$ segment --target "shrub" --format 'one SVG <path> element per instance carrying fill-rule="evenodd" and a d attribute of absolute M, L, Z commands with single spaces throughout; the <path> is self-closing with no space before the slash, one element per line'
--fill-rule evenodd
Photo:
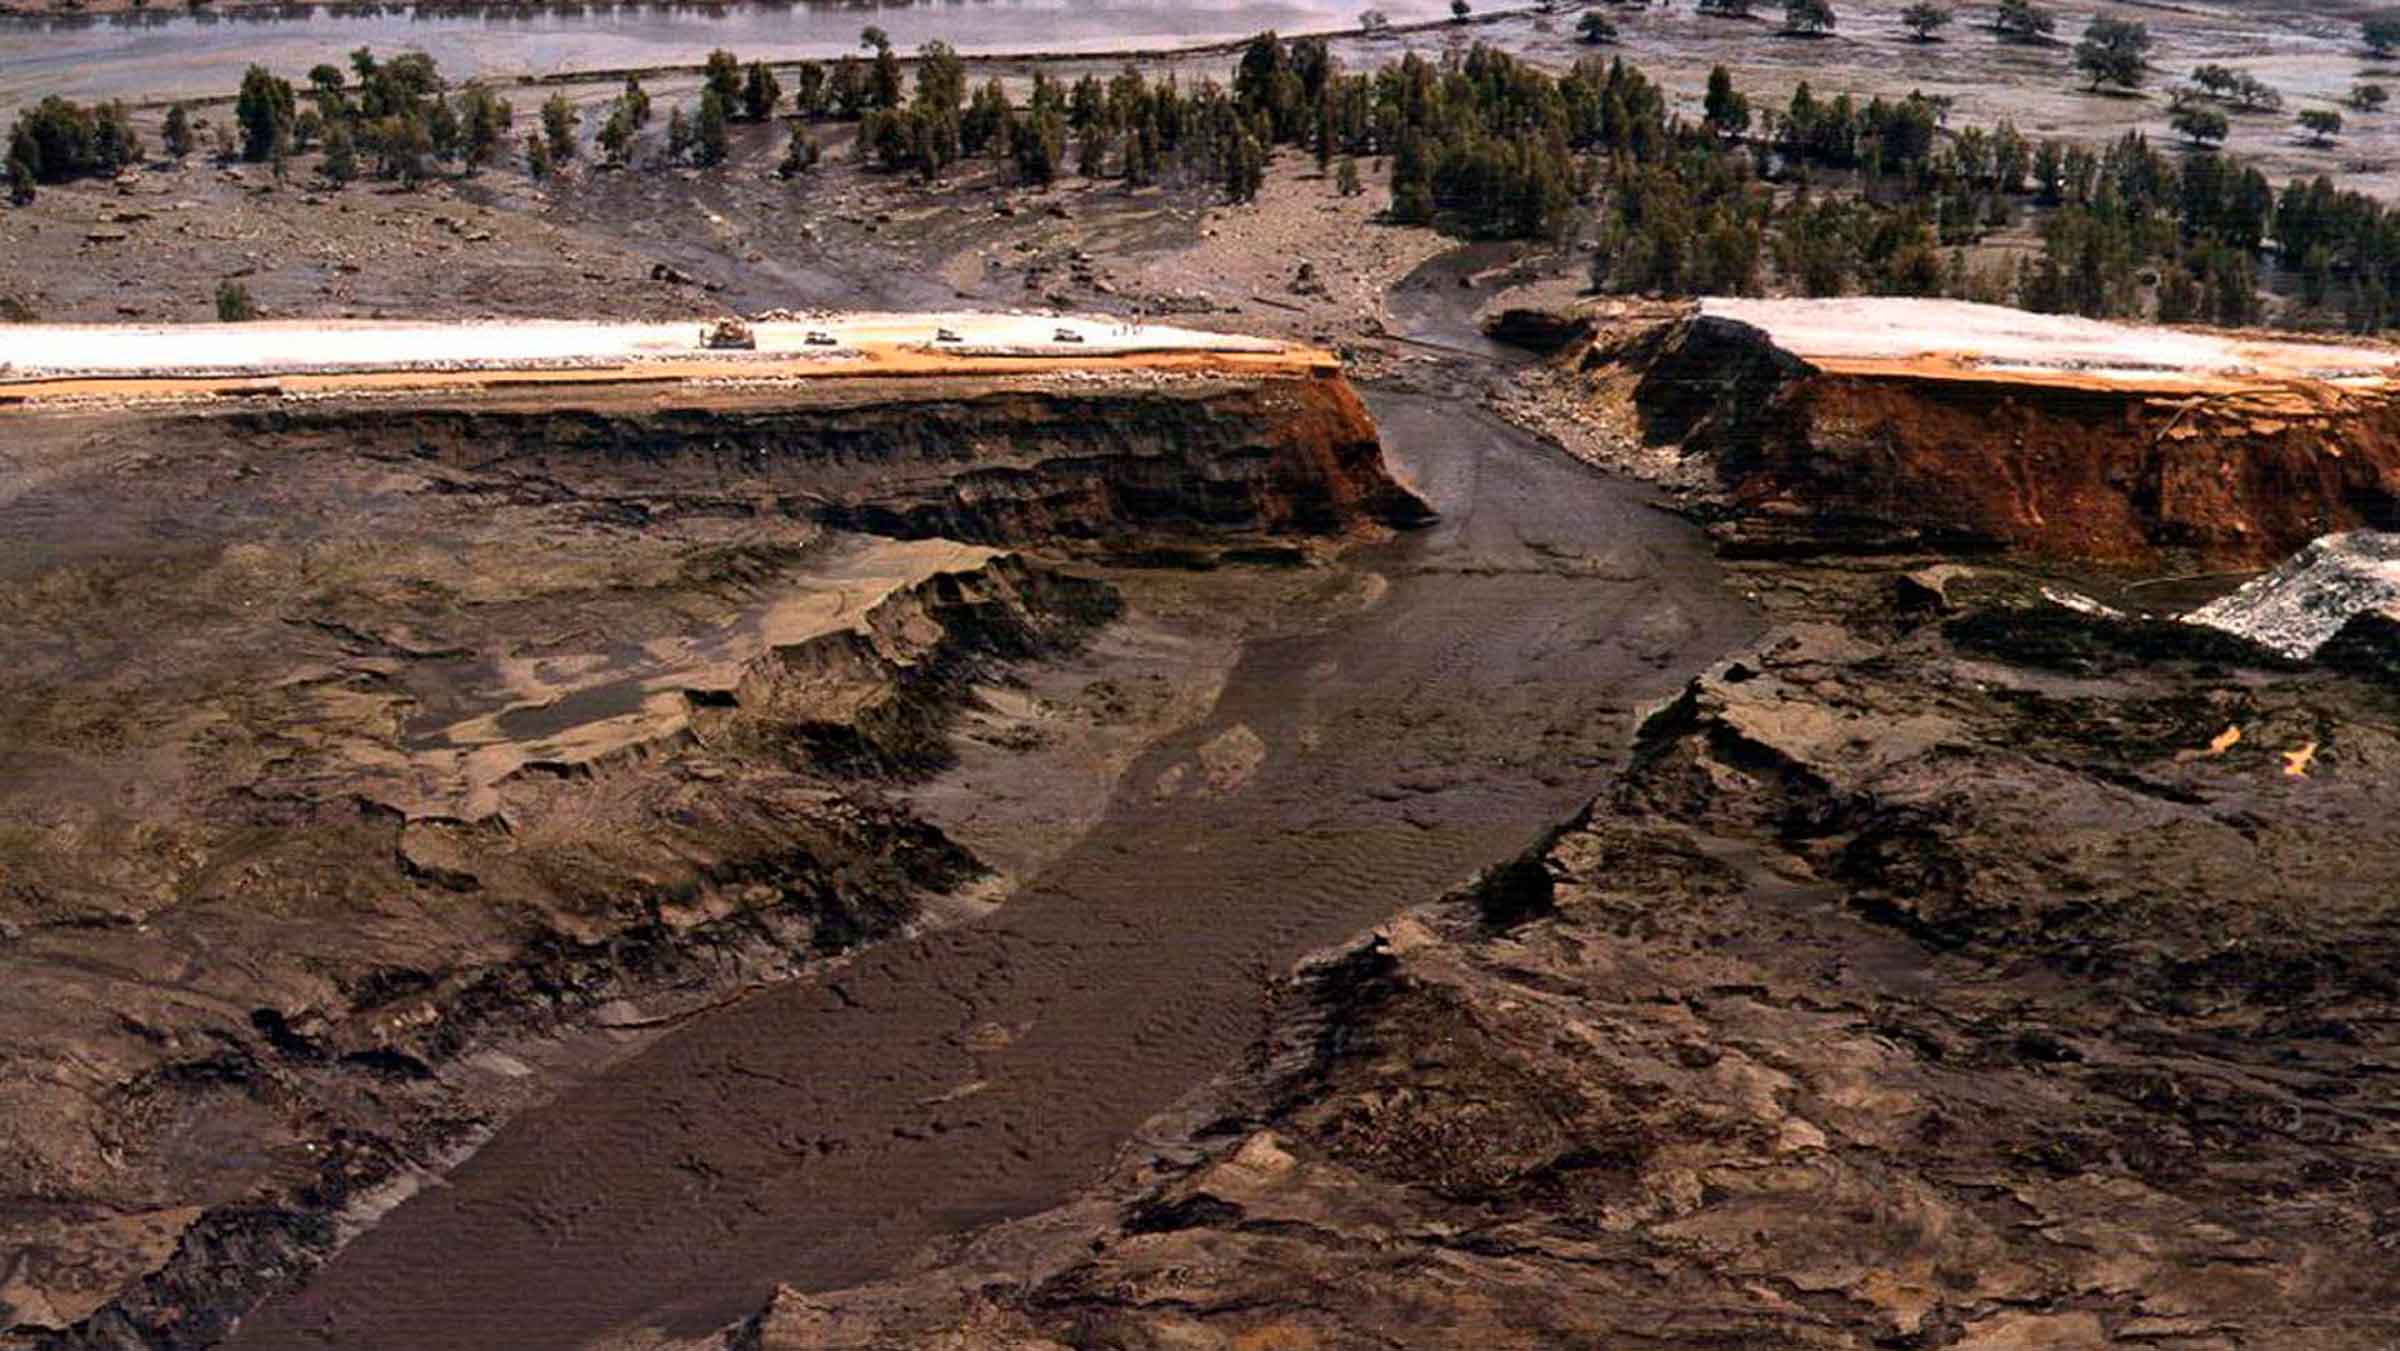
<path fill-rule="evenodd" d="M 260 313 L 245 286 L 233 279 L 220 280 L 215 293 L 215 307 L 218 320 L 222 322 L 244 322 L 259 319 Z"/>
<path fill-rule="evenodd" d="M 125 106 L 120 101 L 89 108 L 52 95 L 19 114 L 11 130 L 7 159 L 22 163 L 33 180 L 54 183 L 92 174 L 112 174 L 140 159 L 142 149 Z"/>
<path fill-rule="evenodd" d="M 1909 29 L 1916 40 L 1922 42 L 1933 40 L 1935 32 L 1953 22 L 1953 15 L 1950 10 L 1928 0 L 1919 0 L 1902 10 L 1900 17 L 1903 26 Z"/>
<path fill-rule="evenodd" d="M 2130 90 L 2139 88 L 2147 74 L 2147 52 L 2155 44 L 2144 23 L 2103 17 L 2092 20 L 2074 51 L 2074 61 L 2077 68 L 2090 78 L 2093 90 L 2106 83 Z"/>
<path fill-rule="evenodd" d="M 543 105 L 541 111 L 542 129 L 551 162 L 561 164 L 574 158 L 577 150 L 576 128 L 580 119 L 571 102 L 561 93 L 554 93 Z"/>
<path fill-rule="evenodd" d="M 2194 103 L 2188 103 L 2173 112 L 2170 123 L 2174 130 L 2196 145 L 2222 143 L 2230 132 L 2229 120 L 2219 111 Z"/>
<path fill-rule="evenodd" d="M 2055 30 L 2056 20 L 2054 15 L 2026 0 L 2001 0 L 1993 21 L 1994 30 L 2003 36 L 2023 40 L 2033 40 L 2047 35 Z"/>
<path fill-rule="evenodd" d="M 252 65 L 247 69 L 237 97 L 234 114 L 241 129 L 243 159 L 255 162 L 267 160 L 286 144 L 296 116 L 296 100 L 290 82 L 274 77 L 264 66 Z"/>

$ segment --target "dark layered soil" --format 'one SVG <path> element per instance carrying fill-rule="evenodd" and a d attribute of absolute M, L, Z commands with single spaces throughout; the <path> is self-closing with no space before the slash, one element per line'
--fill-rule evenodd
<path fill-rule="evenodd" d="M 987 866 L 894 793 L 953 760 L 953 725 L 1120 614 L 1121 593 L 1102 577 L 983 545 L 1104 541 L 1128 556 L 1307 551 L 1422 518 L 1424 506 L 1385 475 L 1372 422 L 1339 377 L 1290 381 L 1085 382 L 1068 391 L 935 381 L 846 391 L 823 406 L 727 394 L 724 412 L 656 407 L 656 396 L 535 411 L 501 400 L 439 410 L 386 401 L 11 417 L 0 582 L 14 619 L 0 692 L 0 1024 L 7 1028 L 0 1300 L 18 1336 L 92 1345 L 206 1345 L 498 1124 L 747 988 L 783 981 L 935 917 L 988 909 Z M 1023 735 L 1107 720 L 1135 738 L 1160 714 L 1088 703 L 1031 709 Z"/>
<path fill-rule="evenodd" d="M 1555 348 L 1595 403 L 1615 403 L 1628 464 L 1663 456 L 1706 490 L 1694 499 L 1730 553 L 1786 557 L 1844 553 L 2007 553 L 2150 572 L 2266 567 L 2327 531 L 2400 523 L 2400 411 L 2384 388 L 2277 376 L 2209 381 L 2162 370 L 2155 381 L 1964 369 L 1940 361 L 1822 362 L 1784 348 L 1760 328 L 1707 315 L 1622 323 L 1502 314 L 1501 328 Z"/>
<path fill-rule="evenodd" d="M 1893 605 L 1886 575 L 1782 569 L 1777 604 L 1789 623 L 1702 677 L 1644 724 L 1635 761 L 1583 815 L 1449 905 L 1415 912 L 1306 969 L 1246 1077 L 1128 1152 L 1117 1178 L 1063 1208 L 944 1253 L 925 1272 L 854 1290 L 790 1289 L 735 1335 L 738 1345 L 1484 1346 L 2383 1347 L 2395 1337 L 2396 1008 L 2392 838 L 2374 824 L 2400 761 L 2391 686 L 2319 669 L 2228 661 L 2238 649 L 2056 610 L 2006 575 L 1971 574 Z"/>

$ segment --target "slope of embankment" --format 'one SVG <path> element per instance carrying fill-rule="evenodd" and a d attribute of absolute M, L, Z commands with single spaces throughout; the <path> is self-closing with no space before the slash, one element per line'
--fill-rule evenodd
<path fill-rule="evenodd" d="M 1748 553 L 1885 552 L 1921 547 L 2009 551 L 2061 560 L 2142 567 L 2170 560 L 2205 567 L 2263 567 L 2325 532 L 2400 522 L 2400 350 L 2105 323 L 1945 301 L 1876 299 L 1831 301 L 1705 301 L 1666 322 L 1595 326 L 1564 355 L 1630 443 L 1675 449 L 1710 487 L 1727 547 Z"/>
<path fill-rule="evenodd" d="M 886 790 L 946 758 L 953 714 L 1026 664 L 1079 646 L 1119 609 L 1112 586 L 1055 553 L 1319 549 L 1425 515 L 1383 469 L 1374 423 L 1321 356 L 1212 337 L 1222 351 L 1025 359 L 1008 352 L 865 356 L 876 375 L 807 379 L 768 350 L 672 369 L 637 357 L 549 364 L 211 369 L 169 390 L 145 370 L 15 372 L 0 469 L 0 885 L 0 1341 L 205 1345 L 260 1297 L 298 1281 L 365 1215 L 504 1119 L 699 1008 L 909 926 L 932 898 L 957 908 L 985 867 Z"/>

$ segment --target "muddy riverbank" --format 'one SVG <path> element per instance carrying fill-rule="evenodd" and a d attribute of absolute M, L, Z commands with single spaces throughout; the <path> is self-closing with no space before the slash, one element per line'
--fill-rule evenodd
<path fill-rule="evenodd" d="M 266 1307 L 238 1333 L 234 1346 L 572 1346 L 643 1328 L 690 1335 L 753 1310 L 778 1281 L 825 1288 L 878 1276 L 930 1239 L 1045 1207 L 1098 1174 L 1128 1132 L 1237 1055 L 1259 1029 L 1268 979 L 1296 957 L 1519 851 L 1582 798 L 1623 754 L 1635 709 L 1753 630 L 1687 526 L 1644 508 L 1638 495 L 1500 427 L 1422 397 L 1379 400 L 1387 446 L 1445 515 L 1437 528 L 1351 560 L 1358 586 L 1311 626 L 1248 644 L 1209 717 L 1144 754 L 1123 778 L 1102 822 L 989 919 L 866 954 L 832 981 L 782 989 L 702 1021 L 510 1127 L 449 1177 L 362 1236 L 295 1298 Z"/>

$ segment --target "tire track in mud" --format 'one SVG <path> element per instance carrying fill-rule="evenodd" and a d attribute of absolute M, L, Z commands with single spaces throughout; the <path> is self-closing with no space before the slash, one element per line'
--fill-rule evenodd
<path fill-rule="evenodd" d="M 988 919 L 866 952 L 828 979 L 774 991 L 700 1020 L 507 1127 L 449 1176 L 362 1234 L 299 1293 L 260 1309 L 230 1345 L 515 1351 L 579 1345 L 645 1327 L 691 1336 L 749 1314 L 777 1282 L 821 1289 L 879 1277 L 930 1239 L 1051 1205 L 1096 1174 L 1143 1121 L 1234 1060 L 1258 1032 L 1270 973 L 1514 854 L 1581 805 L 1626 746 L 1629 710 L 1752 633 L 1753 619 L 1722 587 L 1699 535 L 1612 482 L 1453 402 L 1389 394 L 1373 401 L 1388 445 L 1445 513 L 1437 527 L 1348 561 L 1391 580 L 1380 601 L 1311 633 L 1250 644 L 1208 720 L 1146 752 L 1123 777 L 1104 821 Z M 1201 746 L 1239 726 L 1256 736 L 1264 758 L 1211 794 Z M 1156 789 L 1179 766 L 1181 790 Z"/>

